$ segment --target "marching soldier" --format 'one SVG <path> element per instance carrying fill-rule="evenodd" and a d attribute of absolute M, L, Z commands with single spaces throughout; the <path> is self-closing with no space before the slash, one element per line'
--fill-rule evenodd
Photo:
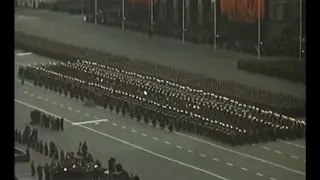
<path fill-rule="evenodd" d="M 43 170 L 44 168 L 44 172 L 45 180 L 50 180 L 50 169 L 48 163 L 45 164 Z"/>
<path fill-rule="evenodd" d="M 29 160 L 30 158 L 30 154 L 29 147 L 27 147 L 25 153 L 26 151 L 26 156 L 27 156 Z"/>
<path fill-rule="evenodd" d="M 164 129 L 165 127 L 165 120 L 163 119 L 160 120 L 160 125 L 161 129 Z"/>
<path fill-rule="evenodd" d="M 147 113 L 145 113 L 144 116 L 144 122 L 147 124 L 149 124 L 149 119 Z"/>
<path fill-rule="evenodd" d="M 43 174 L 42 169 L 43 169 L 41 165 L 39 164 L 37 167 L 38 180 L 42 180 L 43 176 Z"/>
<path fill-rule="evenodd" d="M 60 161 L 63 162 L 65 158 L 64 152 L 63 149 L 61 149 L 60 154 Z"/>
<path fill-rule="evenodd" d="M 44 155 L 47 156 L 48 156 L 49 150 L 48 151 L 48 146 L 47 142 L 45 142 L 44 147 Z"/>
<path fill-rule="evenodd" d="M 60 130 L 63 131 L 64 131 L 64 120 L 63 116 L 60 120 Z"/>
<path fill-rule="evenodd" d="M 59 147 L 55 146 L 54 158 L 57 162 L 59 159 L 59 153 L 58 148 Z"/>
<path fill-rule="evenodd" d="M 77 154 L 79 155 L 83 153 L 81 153 L 82 149 L 82 144 L 83 143 L 79 142 L 78 150 Z"/>
<path fill-rule="evenodd" d="M 40 152 L 40 140 L 37 140 L 36 143 L 36 152 Z"/>
<path fill-rule="evenodd" d="M 83 156 L 86 156 L 88 151 L 88 148 L 86 143 L 84 140 L 84 142 L 81 149 L 82 151 Z"/>
<path fill-rule="evenodd" d="M 120 110 L 120 108 L 118 104 L 116 106 L 116 113 L 119 114 Z"/>
<path fill-rule="evenodd" d="M 50 149 L 49 153 L 49 157 L 52 158 L 53 158 L 54 154 L 54 150 L 55 150 L 54 146 L 55 146 L 53 142 L 51 141 L 50 140 L 49 147 L 49 151 Z"/>
<path fill-rule="evenodd" d="M 24 77 L 25 79 L 24 70 L 25 72 L 24 67 L 22 67 L 20 68 L 19 69 L 19 76 L 21 79 L 21 84 L 24 85 Z M 20 70 L 21 69 L 21 73 Z"/>
<path fill-rule="evenodd" d="M 121 113 L 124 117 L 126 114 L 126 110 L 124 106 L 121 111 Z"/>
<path fill-rule="evenodd" d="M 36 169 L 34 165 L 34 161 L 32 160 L 30 164 L 31 172 L 31 176 L 35 176 L 36 172 Z"/>
<path fill-rule="evenodd" d="M 44 149 L 43 142 L 44 141 L 40 140 L 40 144 L 38 145 L 40 145 L 39 149 L 39 153 L 43 154 L 44 153 Z"/>
<path fill-rule="evenodd" d="M 173 124 L 172 120 L 170 120 L 168 128 L 171 133 L 173 130 Z"/>
<path fill-rule="evenodd" d="M 112 101 L 109 105 L 109 109 L 112 113 L 113 109 L 113 106 Z"/>
<path fill-rule="evenodd" d="M 156 126 L 156 120 L 155 116 L 152 120 L 152 124 L 155 128 Z"/>

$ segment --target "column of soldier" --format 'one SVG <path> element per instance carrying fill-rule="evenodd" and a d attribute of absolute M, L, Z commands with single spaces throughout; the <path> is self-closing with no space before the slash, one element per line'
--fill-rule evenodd
<path fill-rule="evenodd" d="M 214 92 L 226 96 L 232 97 L 238 100 L 244 101 L 248 104 L 259 106 L 264 105 L 268 108 L 273 108 L 280 112 L 280 110 L 292 113 L 297 115 L 297 112 L 293 112 L 288 110 L 297 109 L 303 109 L 305 106 L 305 101 L 302 100 L 293 96 L 281 93 L 274 93 L 268 90 L 265 90 L 231 81 L 218 81 L 211 78 L 205 75 L 201 74 L 196 74 L 160 65 L 155 63 L 151 63 L 143 61 L 125 61 L 120 64 L 112 63 L 108 63 L 111 65 L 122 69 L 123 68 L 132 71 L 150 75 L 154 77 L 158 77 L 164 79 L 170 80 L 182 85 L 187 85 L 191 87 L 204 90 L 210 92 Z"/>
<path fill-rule="evenodd" d="M 38 130 L 34 128 L 34 130 L 27 125 L 23 131 L 16 129 L 15 132 L 15 142 L 20 144 L 27 145 L 26 154 L 30 156 L 29 147 L 39 153 L 52 158 L 50 165 L 47 163 L 44 165 L 39 164 L 36 168 L 33 159 L 30 164 L 31 172 L 31 176 L 35 176 L 37 174 L 39 180 L 45 179 L 46 180 L 57 180 L 62 179 L 68 176 L 74 178 L 78 175 L 80 175 L 76 173 L 80 170 L 82 176 L 87 175 L 91 179 L 103 179 L 99 177 L 107 178 L 106 169 L 102 167 L 100 162 L 97 158 L 94 162 L 93 156 L 88 152 L 88 148 L 86 142 L 82 143 L 80 141 L 76 157 L 75 152 L 70 152 L 64 153 L 62 148 L 59 153 L 58 148 L 53 141 L 49 142 L 49 147 L 47 142 L 43 143 L 43 141 L 38 139 Z M 109 166 L 109 172 L 113 172 L 114 180 L 120 179 L 127 180 L 139 180 L 139 177 L 136 175 L 130 174 L 123 168 L 121 164 L 116 164 L 115 158 L 110 158 L 108 162 Z M 75 170 L 74 166 L 81 167 L 79 168 Z M 77 156 L 81 157 L 77 161 Z M 90 174 L 92 171 L 95 175 Z"/>
<path fill-rule="evenodd" d="M 64 129 L 64 120 L 61 116 L 61 118 L 56 117 L 56 118 L 52 116 L 46 114 L 38 110 L 34 110 L 30 112 L 30 118 L 31 120 L 30 124 L 32 125 L 36 125 L 53 130 L 59 131 L 63 131 Z"/>
<path fill-rule="evenodd" d="M 26 78 L 34 81 L 35 85 L 43 86 L 54 91 L 68 95 L 72 98 L 80 99 L 91 98 L 99 105 L 110 109 L 112 112 L 114 105 L 117 113 L 121 112 L 124 116 L 127 113 L 139 120 L 143 117 L 147 123 L 150 119 L 154 125 L 158 122 L 163 129 L 166 124 L 172 130 L 174 125 L 176 130 L 180 129 L 207 136 L 211 138 L 220 140 L 227 143 L 236 144 L 250 143 L 278 139 L 303 137 L 305 130 L 305 122 L 300 121 L 269 111 L 265 111 L 254 106 L 246 105 L 230 99 L 210 93 L 206 93 L 201 90 L 197 90 L 184 86 L 152 77 L 144 76 L 131 72 L 120 70 L 95 63 L 85 61 L 74 63 L 64 63 L 35 66 L 29 66 L 25 72 Z"/>

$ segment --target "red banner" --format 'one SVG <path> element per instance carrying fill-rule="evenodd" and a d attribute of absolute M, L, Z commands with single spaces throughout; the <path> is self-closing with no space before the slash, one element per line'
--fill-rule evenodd
<path fill-rule="evenodd" d="M 258 20 L 259 14 L 259 2 L 260 4 L 260 15 L 261 21 L 264 17 L 265 13 L 265 0 L 220 0 L 220 4 L 221 12 L 222 14 L 228 16 L 229 20 L 233 21 L 242 22 L 254 22 Z"/>

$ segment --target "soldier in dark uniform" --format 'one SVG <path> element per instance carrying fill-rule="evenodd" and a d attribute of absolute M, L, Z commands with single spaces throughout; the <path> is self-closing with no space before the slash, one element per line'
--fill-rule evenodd
<path fill-rule="evenodd" d="M 76 90 L 75 95 L 76 100 L 78 101 L 79 99 L 79 94 L 78 90 Z"/>
<path fill-rule="evenodd" d="M 126 110 L 124 106 L 121 111 L 121 113 L 124 117 L 126 114 Z"/>
<path fill-rule="evenodd" d="M 39 151 L 42 155 L 44 153 L 44 149 L 43 142 L 41 139 L 40 144 Z"/>
<path fill-rule="evenodd" d="M 112 113 L 113 109 L 113 102 L 111 102 L 109 106 L 109 109 Z"/>
<path fill-rule="evenodd" d="M 77 154 L 80 155 L 82 150 L 82 143 L 80 141 L 79 144 Z"/>
<path fill-rule="evenodd" d="M 144 122 L 147 124 L 149 124 L 149 119 L 148 114 L 149 113 L 145 112 L 144 117 Z"/>
<path fill-rule="evenodd" d="M 60 121 L 60 130 L 63 131 L 64 131 L 64 118 L 61 118 Z"/>
<path fill-rule="evenodd" d="M 54 146 L 55 146 L 53 142 L 51 141 L 50 140 L 49 147 L 49 157 L 52 158 L 53 158 L 54 154 Z"/>
<path fill-rule="evenodd" d="M 116 107 L 116 113 L 119 114 L 120 110 L 119 104 L 117 104 Z"/>
<path fill-rule="evenodd" d="M 156 118 L 154 116 L 152 120 L 152 124 L 155 128 L 156 126 Z"/>
<path fill-rule="evenodd" d="M 28 147 L 27 146 L 25 153 L 26 151 L 26 156 L 27 156 L 29 160 L 30 158 L 30 152 Z"/>
<path fill-rule="evenodd" d="M 161 129 L 164 129 L 165 127 L 165 120 L 162 118 L 160 121 L 160 125 Z"/>
<path fill-rule="evenodd" d="M 136 115 L 137 121 L 141 121 L 141 114 L 138 108 L 136 111 Z"/>
<path fill-rule="evenodd" d="M 109 174 L 111 174 L 112 175 L 114 171 L 116 160 L 115 158 L 111 157 L 108 161 L 108 166 Z"/>
<path fill-rule="evenodd" d="M 55 128 L 55 119 L 56 118 L 52 117 L 50 119 L 50 124 L 51 130 L 54 130 Z"/>
<path fill-rule="evenodd" d="M 103 108 L 106 109 L 107 107 L 107 102 L 105 98 L 103 101 Z"/>
<path fill-rule="evenodd" d="M 86 143 L 85 140 L 81 148 L 83 156 L 86 156 L 88 151 L 88 148 Z"/>
<path fill-rule="evenodd" d="M 22 135 L 21 130 L 18 130 L 18 143 L 22 144 L 20 143 L 22 143 Z"/>
<path fill-rule="evenodd" d="M 179 132 L 180 126 L 180 120 L 178 119 L 177 118 L 174 122 L 175 129 L 178 133 Z"/>
<path fill-rule="evenodd" d="M 35 147 L 37 153 L 38 152 L 40 151 L 40 140 L 37 140 L 36 143 L 36 149 Z"/>
<path fill-rule="evenodd" d="M 168 128 L 171 133 L 173 130 L 173 124 L 172 119 L 169 123 L 169 124 Z"/>
<path fill-rule="evenodd" d="M 48 164 L 47 162 L 44 166 L 44 174 L 45 180 L 50 180 L 50 169 Z"/>
<path fill-rule="evenodd" d="M 47 156 L 48 156 L 49 151 L 47 142 L 45 142 L 44 147 L 44 155 Z"/>
<path fill-rule="evenodd" d="M 62 95 L 62 91 L 63 91 L 61 84 L 59 84 L 58 89 L 59 94 Z"/>
<path fill-rule="evenodd" d="M 38 180 L 42 180 L 43 176 L 43 172 L 42 171 L 43 167 L 39 164 L 37 167 Z"/>
<path fill-rule="evenodd" d="M 25 73 L 24 67 L 22 67 L 20 68 L 19 67 L 19 76 L 21 79 L 21 83 L 23 86 L 24 82 L 24 77 L 25 79 L 24 75 L 24 71 Z M 21 69 L 21 73 L 20 70 L 20 69 Z"/>
<path fill-rule="evenodd" d="M 55 147 L 54 158 L 57 162 L 59 159 L 59 152 L 57 147 Z"/>
<path fill-rule="evenodd" d="M 60 154 L 60 161 L 63 162 L 65 158 L 64 152 L 63 149 L 61 149 Z"/>
<path fill-rule="evenodd" d="M 73 89 L 71 89 L 70 94 L 70 98 L 72 99 L 75 95 L 75 90 Z"/>
<path fill-rule="evenodd" d="M 31 172 L 31 176 L 35 176 L 36 172 L 36 169 L 34 165 L 34 161 L 32 160 L 30 164 Z"/>

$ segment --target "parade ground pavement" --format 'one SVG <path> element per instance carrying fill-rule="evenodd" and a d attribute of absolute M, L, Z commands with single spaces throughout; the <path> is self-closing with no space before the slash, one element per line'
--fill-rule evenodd
<path fill-rule="evenodd" d="M 118 28 L 111 28 L 106 26 L 84 23 L 81 16 L 40 10 L 22 9 L 17 7 L 15 15 L 15 30 L 38 36 L 47 38 L 65 43 L 99 50 L 119 55 L 126 56 L 132 59 L 138 59 L 152 62 L 196 73 L 201 73 L 206 74 L 218 80 L 228 80 L 237 82 L 276 92 L 281 92 L 289 94 L 305 99 L 305 85 L 289 82 L 288 81 L 242 71 L 237 69 L 236 62 L 241 59 L 256 59 L 255 55 L 247 55 L 225 50 L 219 50 L 217 53 L 213 52 L 213 46 L 209 45 L 198 45 L 187 42 L 183 43 L 179 40 L 157 37 L 149 38 L 147 34 L 143 34 L 138 32 L 124 31 Z M 262 61 L 272 59 L 270 58 L 261 58 Z"/>
<path fill-rule="evenodd" d="M 283 141 L 233 147 L 198 136 L 179 132 L 169 132 L 114 113 L 99 107 L 92 108 L 84 107 L 82 102 L 48 91 L 43 88 L 35 87 L 29 83 L 22 85 L 17 77 L 18 66 L 36 63 L 47 63 L 54 60 L 32 54 L 24 54 L 16 49 L 15 64 L 15 127 L 21 129 L 30 121 L 30 111 L 34 109 L 41 110 L 51 116 L 65 117 L 65 132 L 58 132 L 45 129 L 39 127 L 39 138 L 45 141 L 55 141 L 58 147 L 68 151 L 76 151 L 79 141 L 87 141 L 89 152 L 106 166 L 108 160 L 112 155 L 128 172 L 137 173 L 144 180 L 192 180 L 196 179 L 207 180 L 301 180 L 306 179 L 305 140 Z"/>

